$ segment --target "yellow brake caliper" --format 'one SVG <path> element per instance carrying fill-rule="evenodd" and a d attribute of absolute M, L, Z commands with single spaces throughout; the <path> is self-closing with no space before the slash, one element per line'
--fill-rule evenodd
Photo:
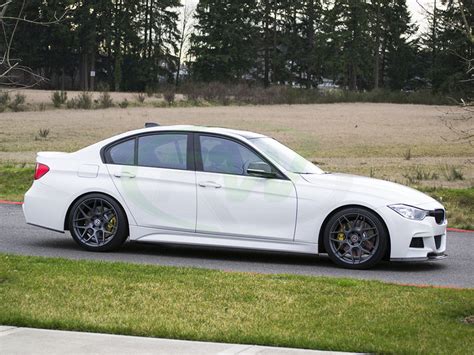
<path fill-rule="evenodd" d="M 343 228 L 345 227 L 341 226 L 341 229 L 337 236 L 337 240 L 342 241 L 345 239 L 345 234 L 343 232 Z"/>
<path fill-rule="evenodd" d="M 112 232 L 115 226 L 116 222 L 116 218 L 114 215 L 109 221 L 106 226 L 106 228 L 108 232 Z"/>

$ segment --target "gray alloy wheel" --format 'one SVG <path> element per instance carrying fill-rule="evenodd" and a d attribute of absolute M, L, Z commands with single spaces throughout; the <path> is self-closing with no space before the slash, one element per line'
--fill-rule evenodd
<path fill-rule="evenodd" d="M 353 269 L 363 269 L 371 267 L 380 261 L 383 257 L 387 248 L 388 237 L 384 225 L 378 216 L 368 210 L 360 208 L 348 208 L 340 211 L 333 215 L 326 225 L 324 236 L 324 244 L 327 252 L 332 261 L 341 266 Z"/>
<path fill-rule="evenodd" d="M 69 217 L 69 229 L 74 240 L 82 247 L 87 250 L 94 251 L 106 251 L 116 249 L 124 242 L 127 237 L 127 223 L 125 214 L 120 206 L 116 201 L 105 195 L 99 194 L 91 194 L 83 197 L 76 201 L 72 207 Z"/>

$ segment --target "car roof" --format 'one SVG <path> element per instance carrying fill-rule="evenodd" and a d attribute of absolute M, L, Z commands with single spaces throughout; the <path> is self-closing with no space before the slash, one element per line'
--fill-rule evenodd
<path fill-rule="evenodd" d="M 249 139 L 265 137 L 264 135 L 248 131 L 238 130 L 225 128 L 215 127 L 202 126 L 188 125 L 171 125 L 167 126 L 155 126 L 138 130 L 137 131 L 127 132 L 128 133 L 137 133 L 167 131 L 173 131 L 196 132 L 200 132 L 220 134 L 234 136 L 239 136 L 246 139 Z"/>
<path fill-rule="evenodd" d="M 102 149 L 106 146 L 113 143 L 133 136 L 155 132 L 177 131 L 184 132 L 198 132 L 220 134 L 243 140 L 266 137 L 266 136 L 260 134 L 247 131 L 243 131 L 224 128 L 200 126 L 188 125 L 171 125 L 167 126 L 155 126 L 129 131 L 106 139 L 79 150 L 77 153 L 85 154 L 89 151 L 93 151 L 97 149 Z"/>

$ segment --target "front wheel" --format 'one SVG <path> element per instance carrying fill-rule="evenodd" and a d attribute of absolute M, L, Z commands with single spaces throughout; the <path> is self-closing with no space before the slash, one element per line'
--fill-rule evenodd
<path fill-rule="evenodd" d="M 90 251 L 108 251 L 116 249 L 122 245 L 128 236 L 127 220 L 124 212 L 120 205 L 114 200 L 106 195 L 98 194 L 91 194 L 82 197 L 73 204 L 69 216 L 69 230 L 74 240 L 83 248 Z"/>
<path fill-rule="evenodd" d="M 338 212 L 332 216 L 326 225 L 324 233 L 324 246 L 331 260 L 338 265 L 344 267 L 352 269 L 366 269 L 371 267 L 378 263 L 386 253 L 388 242 L 388 236 L 382 221 L 377 215 L 368 210 L 360 208 L 347 208 Z"/>

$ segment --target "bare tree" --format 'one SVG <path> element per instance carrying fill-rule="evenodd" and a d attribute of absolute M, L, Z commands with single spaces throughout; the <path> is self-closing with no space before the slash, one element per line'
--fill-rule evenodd
<path fill-rule="evenodd" d="M 449 139 L 442 137 L 445 141 L 448 141 L 452 143 L 466 143 L 474 147 L 474 128 L 468 123 L 473 120 L 474 114 L 474 106 L 472 103 L 468 103 L 462 100 L 462 110 L 461 114 L 457 111 L 445 112 L 444 117 L 441 118 L 445 126 L 457 137 L 453 139 Z"/>
<path fill-rule="evenodd" d="M 68 11 L 66 10 L 59 18 L 55 13 L 52 19 L 45 21 L 40 21 L 24 17 L 24 11 L 26 0 L 4 0 L 0 2 L 0 25 L 1 29 L 0 40 L 0 85 L 7 87 L 30 87 L 35 86 L 47 79 L 36 73 L 30 68 L 22 64 L 21 58 L 12 57 L 12 49 L 16 32 L 20 23 L 24 22 L 44 26 L 55 24 L 62 20 Z M 8 14 L 13 4 L 20 4 L 16 11 L 13 15 Z"/>
<path fill-rule="evenodd" d="M 474 119 L 474 97 L 468 97 L 461 100 L 461 105 L 463 109 L 463 112 L 459 118 L 444 121 L 446 125 L 458 137 L 456 141 L 469 143 L 471 146 L 474 145 L 474 127 L 469 126 L 469 128 L 461 129 L 457 124 L 458 122 L 473 121 Z M 465 2 L 471 2 L 464 0 L 447 0 L 447 6 L 458 6 L 461 15 L 462 31 L 468 41 L 472 45 L 474 45 L 474 41 L 473 24 L 469 22 L 468 18 L 472 18 L 472 16 L 468 17 Z M 474 58 L 462 58 L 468 66 L 466 71 L 467 77 L 462 82 L 467 82 L 474 83 Z M 472 3 L 471 8 L 472 10 Z"/>
<path fill-rule="evenodd" d="M 445 112 L 444 116 L 441 118 L 446 127 L 457 137 L 448 141 L 454 143 L 466 143 L 474 147 L 474 128 L 470 123 L 474 118 L 474 97 L 467 97 L 460 100 L 459 104 L 462 109 L 461 113 L 454 111 Z M 460 16 L 457 22 L 450 25 L 456 28 L 465 36 L 467 41 L 474 46 L 474 40 L 473 25 L 470 21 L 472 13 L 470 17 L 468 11 L 472 11 L 472 0 L 441 0 L 442 5 L 446 6 L 447 9 L 455 7 L 459 10 Z M 464 83 L 474 83 L 474 58 L 466 58 L 458 53 L 454 53 L 466 63 L 466 78 L 461 80 Z M 434 2 L 434 7 L 432 12 L 425 7 L 417 0 L 419 5 L 428 16 L 432 18 L 433 22 L 433 41 L 435 41 L 436 32 L 436 19 L 437 15 L 436 6 L 436 0 Z M 446 137 L 441 138 L 448 140 Z"/>
<path fill-rule="evenodd" d="M 186 51 L 188 43 L 194 27 L 193 17 L 195 8 L 195 6 L 189 5 L 186 1 L 183 6 L 182 16 L 181 21 L 181 29 L 179 41 L 178 46 L 178 56 L 177 69 L 175 81 L 175 85 L 177 86 L 179 85 L 180 75 L 183 59 L 182 58 Z"/>

